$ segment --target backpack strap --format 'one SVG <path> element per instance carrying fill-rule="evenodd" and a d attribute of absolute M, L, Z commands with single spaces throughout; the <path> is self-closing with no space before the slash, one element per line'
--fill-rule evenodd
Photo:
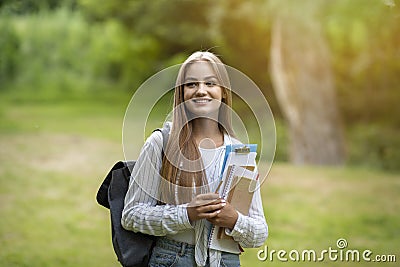
<path fill-rule="evenodd" d="M 132 161 L 119 161 L 116 163 L 114 165 L 108 173 L 99 188 L 96 197 L 97 202 L 102 206 L 108 209 L 110 208 L 108 197 L 109 186 L 110 186 L 113 171 L 116 170 L 121 169 L 121 170 L 126 178 L 129 179 L 130 175 L 136 161 L 130 160 Z M 168 141 L 170 128 L 167 124 L 167 126 L 162 128 L 156 129 L 152 132 L 156 131 L 160 131 L 162 134 L 163 140 L 162 155 L 162 159 L 164 155 L 164 150 L 166 147 Z"/>
<path fill-rule="evenodd" d="M 162 152 L 162 159 L 164 156 L 164 152 L 166 148 L 168 142 L 170 129 L 169 125 L 167 124 L 165 127 L 156 129 L 152 132 L 160 131 L 162 134 L 163 141 Z"/>

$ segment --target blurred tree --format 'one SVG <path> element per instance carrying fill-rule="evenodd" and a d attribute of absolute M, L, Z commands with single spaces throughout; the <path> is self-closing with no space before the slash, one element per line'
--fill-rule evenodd
<path fill-rule="evenodd" d="M 210 26 L 211 37 L 216 45 L 215 50 L 223 55 L 225 63 L 243 72 L 251 78 L 257 85 L 269 101 L 271 108 L 276 116 L 280 117 L 280 111 L 277 105 L 271 83 L 268 73 L 269 55 L 266 50 L 270 45 L 270 29 L 271 21 L 267 15 L 267 5 L 265 0 L 244 1 L 238 0 L 222 0 L 216 2 L 215 6 L 211 9 L 208 15 Z"/>
<path fill-rule="evenodd" d="M 109 1 L 100 5 L 97 0 L 79 0 L 79 3 L 87 15 L 89 19 L 95 21 L 111 19 L 117 20 L 125 26 L 127 30 L 133 33 L 138 37 L 149 37 L 153 38 L 160 43 L 161 52 L 159 62 L 162 66 L 163 62 L 182 53 L 187 54 L 193 51 L 213 46 L 209 36 L 209 24 L 207 14 L 210 9 L 213 5 L 213 1 L 209 0 L 199 1 L 190 0 L 186 1 L 172 0 L 144 1 L 146 0 L 129 1 L 119 0 Z"/>
<path fill-rule="evenodd" d="M 344 142 L 339 114 L 337 108 L 334 84 L 329 51 L 326 41 L 323 37 L 317 18 L 318 5 L 313 1 L 303 1 L 301 2 L 286 2 L 284 7 L 280 2 L 276 4 L 277 10 L 272 30 L 271 55 L 271 75 L 278 101 L 287 121 L 290 141 L 290 160 L 297 164 L 341 164 L 345 161 Z"/>
<path fill-rule="evenodd" d="M 400 49 L 400 6 L 398 1 L 352 0 L 354 1 L 338 0 L 327 3 L 324 7 L 324 16 L 322 21 L 326 28 L 326 35 L 334 55 L 333 66 L 338 92 L 340 108 L 348 125 L 356 123 L 375 123 L 400 127 L 400 117 L 394 114 L 400 114 L 400 105 L 397 104 L 400 99 Z"/>
<path fill-rule="evenodd" d="M 76 7 L 76 0 L 2 0 L 0 3 L 0 8 L 3 14 L 20 14 L 35 13 L 41 10 L 47 10 L 54 9 L 58 8 L 62 6 L 67 6 L 70 8 Z"/>
<path fill-rule="evenodd" d="M 15 33 L 11 23 L 4 21 L 0 25 L 0 34 L 1 38 L 0 39 L 0 89 L 4 89 L 6 86 L 6 84 L 12 82 L 16 73 L 18 69 L 18 51 L 20 44 L 18 37 Z"/>
<path fill-rule="evenodd" d="M 299 80 L 301 73 L 310 73 L 315 70 L 305 63 L 314 60 L 310 49 L 316 49 L 315 54 L 324 55 L 324 49 L 332 51 L 332 58 L 320 56 L 321 61 L 315 64 L 317 74 L 326 72 L 329 67 L 320 62 L 326 61 L 332 68 L 330 78 L 337 94 L 337 105 L 344 119 L 350 162 L 366 162 L 371 165 L 387 168 L 400 169 L 400 152 L 396 147 L 400 125 L 400 51 L 400 6 L 397 0 L 341 0 L 329 1 L 261 0 L 245 1 L 241 0 L 201 1 L 159 0 L 155 1 L 131 0 L 96 1 L 91 0 L 0 0 L 0 86 L 2 91 L 9 87 L 18 94 L 26 96 L 25 92 L 30 91 L 36 96 L 43 91 L 52 92 L 86 92 L 124 89 L 130 91 L 155 72 L 167 66 L 179 63 L 194 50 L 209 49 L 222 56 L 223 61 L 247 74 L 261 89 L 269 101 L 275 116 L 280 118 L 280 109 L 275 98 L 269 71 L 273 70 L 270 51 L 272 22 L 276 17 L 281 18 L 282 50 L 286 56 L 281 62 L 305 60 L 292 65 L 291 71 L 286 72 Z M 311 37 L 314 42 L 302 39 L 303 35 Z M 313 115 L 322 112 L 315 105 Z M 308 23 L 307 18 L 313 13 L 313 22 Z M 285 133 L 286 127 L 280 127 L 280 132 Z M 285 140 L 278 147 L 286 147 Z M 292 36 L 286 36 L 293 29 Z M 297 32 L 304 30 L 304 35 Z"/>
<path fill-rule="evenodd" d="M 334 57 L 332 59 L 337 89 L 339 106 L 345 122 L 349 155 L 349 162 L 382 168 L 388 170 L 400 170 L 400 150 L 398 150 L 400 126 L 400 75 L 400 1 L 388 0 L 377 1 L 373 0 L 337 0 L 324 3 L 322 22 L 325 27 L 325 32 Z"/>

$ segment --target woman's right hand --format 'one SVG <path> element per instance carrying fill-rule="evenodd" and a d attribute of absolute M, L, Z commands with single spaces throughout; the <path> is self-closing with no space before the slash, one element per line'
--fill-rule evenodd
<path fill-rule="evenodd" d="M 191 224 L 197 220 L 202 219 L 209 219 L 217 216 L 221 209 L 226 205 L 225 200 L 220 198 L 219 194 L 213 193 L 208 193 L 204 194 L 199 194 L 188 204 L 187 209 L 189 219 Z"/>

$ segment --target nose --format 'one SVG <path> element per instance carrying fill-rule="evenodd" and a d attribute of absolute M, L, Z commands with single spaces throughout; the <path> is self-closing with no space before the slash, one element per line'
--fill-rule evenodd
<path fill-rule="evenodd" d="M 203 96 L 207 94 L 206 86 L 204 82 L 199 82 L 198 87 L 198 89 L 196 91 L 196 95 L 201 96 Z"/>

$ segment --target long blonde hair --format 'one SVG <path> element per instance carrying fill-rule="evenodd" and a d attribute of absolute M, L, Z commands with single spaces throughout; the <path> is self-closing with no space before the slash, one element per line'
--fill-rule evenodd
<path fill-rule="evenodd" d="M 202 163 L 200 152 L 192 134 L 192 122 L 188 117 L 188 112 L 185 107 L 184 102 L 184 86 L 186 71 L 189 65 L 199 61 L 210 63 L 217 77 L 219 84 L 223 91 L 222 98 L 218 116 L 218 126 L 221 133 L 234 136 L 234 132 L 232 128 L 231 117 L 232 97 L 230 87 L 229 77 L 225 66 L 217 56 L 210 52 L 195 52 L 184 61 L 179 70 L 175 85 L 174 100 L 174 106 L 171 132 L 165 151 L 160 173 L 163 178 L 161 186 L 161 202 L 171 204 L 178 204 L 190 202 L 194 195 L 208 192 L 207 180 Z"/>

